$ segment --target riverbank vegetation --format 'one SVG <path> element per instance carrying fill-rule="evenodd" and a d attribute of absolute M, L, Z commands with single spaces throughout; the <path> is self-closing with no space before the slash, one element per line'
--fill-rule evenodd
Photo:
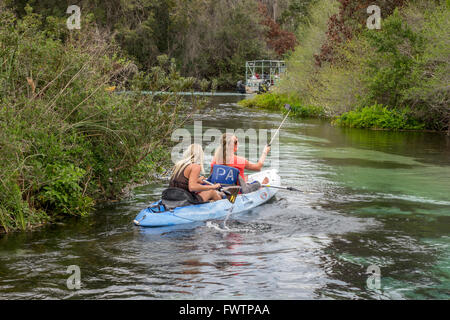
<path fill-rule="evenodd" d="M 165 56 L 160 56 L 156 65 L 147 72 L 138 71 L 133 62 L 123 56 L 116 43 L 105 41 L 105 37 L 94 27 L 85 26 L 83 30 L 69 31 L 60 25 L 61 21 L 50 19 L 44 29 L 41 16 L 34 13 L 31 7 L 25 6 L 26 14 L 20 19 L 10 10 L 0 5 L 0 133 L 0 231 L 22 230 L 69 215 L 78 216 L 86 215 L 92 210 L 95 203 L 120 197 L 124 188 L 131 183 L 142 181 L 161 171 L 168 162 L 171 132 L 185 121 L 191 107 L 201 105 L 201 101 L 188 101 L 176 94 L 159 95 L 119 94 L 110 93 L 107 89 L 111 84 L 133 91 L 189 91 L 196 79 L 180 77 L 173 62 Z"/>
<path fill-rule="evenodd" d="M 286 111 L 285 109 L 280 107 L 288 103 L 291 107 L 291 115 L 306 118 L 314 118 L 327 117 L 323 107 L 319 106 L 307 105 L 303 104 L 299 97 L 294 94 L 267 93 L 255 96 L 251 99 L 247 99 L 239 101 L 239 105 L 246 107 L 258 107 L 270 110 L 280 110 L 284 112 Z"/>
<path fill-rule="evenodd" d="M 297 31 L 299 43 L 288 60 L 288 72 L 275 94 L 268 94 L 243 103 L 249 105 L 274 99 L 268 96 L 296 96 L 298 104 L 323 108 L 325 114 L 337 124 L 343 126 L 366 128 L 407 129 L 426 129 L 450 132 L 449 81 L 449 73 L 450 5 L 448 1 L 435 1 L 413 0 L 407 2 L 398 0 L 379 1 L 382 15 L 381 30 L 369 30 L 366 25 L 367 14 L 366 9 L 372 3 L 368 1 L 341 0 L 337 1 L 319 0 L 311 5 L 308 23 L 301 23 Z M 265 107 L 264 103 L 258 105 Z"/>
<path fill-rule="evenodd" d="M 410 116 L 410 110 L 405 109 L 401 110 L 390 109 L 381 105 L 375 105 L 352 110 L 344 113 L 333 121 L 333 123 L 344 127 L 365 128 L 389 129 L 396 130 L 419 130 L 424 129 L 424 124 L 416 120 Z"/>

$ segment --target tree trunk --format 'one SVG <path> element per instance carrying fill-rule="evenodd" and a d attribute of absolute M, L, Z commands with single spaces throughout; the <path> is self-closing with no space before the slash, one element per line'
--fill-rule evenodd
<path fill-rule="evenodd" d="M 273 20 L 276 21 L 277 5 L 277 0 L 275 0 L 273 4 Z"/>

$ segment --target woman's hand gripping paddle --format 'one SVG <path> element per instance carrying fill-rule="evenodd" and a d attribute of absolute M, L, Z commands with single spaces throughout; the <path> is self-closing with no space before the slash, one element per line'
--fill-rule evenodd
<path fill-rule="evenodd" d="M 227 190 L 224 190 L 223 187 L 219 188 L 218 191 L 223 192 L 226 196 L 228 201 L 232 203 L 232 205 L 235 201 L 238 194 L 240 190 L 240 187 L 238 186 L 230 186 L 232 187 L 228 187 Z M 214 184 L 206 180 L 203 180 L 203 182 L 209 185 L 213 185 Z"/>

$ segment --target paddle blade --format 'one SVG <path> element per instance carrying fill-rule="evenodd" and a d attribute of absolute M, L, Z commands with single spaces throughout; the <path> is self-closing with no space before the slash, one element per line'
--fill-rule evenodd
<path fill-rule="evenodd" d="M 284 107 L 286 110 L 291 111 L 291 106 L 289 104 L 285 104 Z"/>
<path fill-rule="evenodd" d="M 240 190 L 240 187 L 238 186 L 234 186 L 232 187 L 228 187 L 227 190 L 224 190 L 225 193 L 229 202 L 230 202 L 233 204 L 236 200 L 238 194 Z"/>

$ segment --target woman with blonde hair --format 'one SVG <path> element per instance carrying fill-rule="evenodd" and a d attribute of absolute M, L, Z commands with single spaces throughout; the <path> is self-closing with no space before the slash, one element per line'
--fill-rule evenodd
<path fill-rule="evenodd" d="M 207 185 L 203 185 L 202 183 L 205 177 L 199 175 L 205 171 L 203 165 L 204 159 L 204 153 L 200 144 L 191 144 L 183 154 L 183 158 L 176 163 L 173 169 L 173 173 L 170 179 L 169 187 L 183 189 L 191 193 L 198 202 L 206 202 L 210 200 L 218 201 L 222 199 L 221 195 L 216 190 L 220 188 L 221 184 Z"/>
<path fill-rule="evenodd" d="M 224 133 L 221 137 L 218 148 L 217 148 L 211 164 L 211 172 L 213 172 L 214 165 L 218 164 L 235 168 L 239 170 L 239 184 L 241 187 L 243 193 L 248 193 L 256 190 L 261 187 L 261 183 L 246 184 L 247 178 L 244 173 L 246 169 L 254 171 L 260 171 L 262 168 L 267 155 L 270 150 L 269 146 L 265 147 L 261 156 L 257 163 L 253 163 L 242 157 L 236 155 L 238 147 L 238 138 L 234 134 L 228 133 Z M 268 183 L 268 178 L 264 178 L 263 184 Z"/>

